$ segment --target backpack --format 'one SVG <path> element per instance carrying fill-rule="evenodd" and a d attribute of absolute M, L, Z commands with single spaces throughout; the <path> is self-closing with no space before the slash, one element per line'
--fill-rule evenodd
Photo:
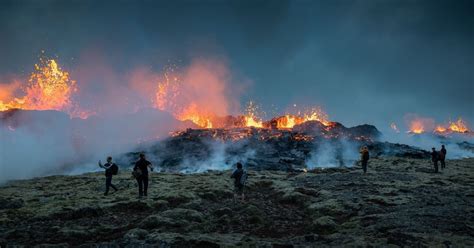
<path fill-rule="evenodd" d="M 112 164 L 110 168 L 112 175 L 116 175 L 118 174 L 118 170 L 119 170 L 118 166 L 114 163 L 115 164 Z"/>
<path fill-rule="evenodd" d="M 247 182 L 248 176 L 247 172 L 245 170 L 242 172 L 242 176 L 240 178 L 240 185 L 245 186 L 246 182 Z"/>

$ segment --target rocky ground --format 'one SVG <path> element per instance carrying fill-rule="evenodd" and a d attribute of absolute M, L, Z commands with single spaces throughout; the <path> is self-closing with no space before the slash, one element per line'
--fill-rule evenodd
<path fill-rule="evenodd" d="M 45 244 L 63 246 L 96 246 L 211 247 L 267 247 L 358 246 L 474 247 L 474 159 L 450 160 L 445 171 L 437 174 L 433 173 L 428 161 L 417 159 L 386 158 L 371 160 L 368 174 L 362 175 L 360 167 L 348 168 L 319 169 L 305 173 L 288 173 L 280 171 L 251 171 L 247 191 L 248 201 L 244 203 L 233 203 L 232 184 L 228 171 L 190 174 L 153 173 L 148 199 L 137 199 L 136 185 L 127 171 L 122 171 L 113 181 L 121 190 L 104 198 L 104 174 L 92 173 L 76 176 L 54 176 L 11 182 L 0 187 L 0 246 L 17 245 L 31 246 Z"/>

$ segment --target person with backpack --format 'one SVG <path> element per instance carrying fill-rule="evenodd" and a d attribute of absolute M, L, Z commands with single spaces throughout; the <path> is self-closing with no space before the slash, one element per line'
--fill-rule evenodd
<path fill-rule="evenodd" d="M 153 172 L 153 168 L 152 163 L 145 159 L 145 154 L 141 153 L 139 156 L 139 160 L 135 163 L 135 165 L 133 169 L 133 174 L 137 181 L 139 190 L 139 197 L 147 196 L 148 185 L 149 183 L 148 166 Z"/>
<path fill-rule="evenodd" d="M 105 191 L 104 196 L 107 196 L 109 191 L 109 189 L 111 186 L 114 190 L 115 193 L 118 189 L 112 184 L 112 179 L 113 175 L 117 175 L 118 173 L 118 166 L 114 163 L 112 161 L 112 157 L 110 156 L 108 157 L 107 158 L 107 163 L 103 165 L 102 165 L 101 161 L 98 162 L 99 166 L 100 167 L 105 169 L 106 183 L 106 187 Z"/>
<path fill-rule="evenodd" d="M 233 172 L 231 176 L 234 180 L 234 200 L 235 202 L 238 197 L 240 197 L 242 202 L 245 201 L 244 188 L 248 177 L 247 173 L 243 168 L 242 164 L 239 161 L 236 165 L 237 169 Z"/>
<path fill-rule="evenodd" d="M 442 146 L 439 153 L 439 160 L 441 165 L 441 169 L 445 169 L 446 165 L 445 162 L 447 151 L 444 144 L 443 146 L 442 144 Z"/>
<path fill-rule="evenodd" d="M 368 173 L 367 172 L 367 168 L 369 157 L 369 151 L 367 146 L 363 146 L 360 151 L 361 157 L 361 163 L 363 170 L 364 174 Z"/>

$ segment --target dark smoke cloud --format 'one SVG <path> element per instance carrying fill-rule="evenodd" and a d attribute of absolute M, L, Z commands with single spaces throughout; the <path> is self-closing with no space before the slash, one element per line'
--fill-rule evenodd
<path fill-rule="evenodd" d="M 393 121 L 403 124 L 403 116 L 407 113 L 417 113 L 434 118 L 439 122 L 462 116 L 474 126 L 474 69 L 474 2 L 469 0 L 449 1 L 445 0 L 329 1 L 71 1 L 0 1 L 0 79 L 6 75 L 27 73 L 35 62 L 40 50 L 59 57 L 72 69 L 85 50 L 98 50 L 113 70 L 126 73 L 137 66 L 148 66 L 158 71 L 172 60 L 187 64 L 196 56 L 226 56 L 233 72 L 244 75 L 253 81 L 253 86 L 242 100 L 254 99 L 268 109 L 273 105 L 282 110 L 294 103 L 310 105 L 322 104 L 332 119 L 351 125 L 369 122 L 383 130 Z"/>

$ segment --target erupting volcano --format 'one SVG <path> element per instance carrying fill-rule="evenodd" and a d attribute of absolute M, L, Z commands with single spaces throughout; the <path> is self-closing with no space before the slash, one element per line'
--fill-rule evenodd
<path fill-rule="evenodd" d="M 70 78 L 70 76 L 68 72 L 62 69 L 54 59 L 41 58 L 39 63 L 34 66 L 35 71 L 31 73 L 27 84 L 18 88 L 14 86 L 5 96 L 14 99 L 0 99 L 0 111 L 12 109 L 37 110 L 56 110 L 68 113 L 73 117 L 87 118 L 88 114 L 89 113 L 79 110 L 77 104 L 72 99 L 77 90 L 78 90 L 76 81 Z M 21 91 L 23 96 L 19 97 L 12 96 L 13 92 L 18 90 Z"/>
<path fill-rule="evenodd" d="M 461 118 L 456 121 L 449 121 L 448 124 L 442 125 L 444 124 L 439 124 L 435 125 L 433 119 L 427 118 L 416 118 L 410 122 L 410 129 L 409 133 L 417 134 L 428 133 L 433 133 L 439 135 L 462 134 L 470 135 L 473 132 L 469 128 L 467 123 Z"/>

